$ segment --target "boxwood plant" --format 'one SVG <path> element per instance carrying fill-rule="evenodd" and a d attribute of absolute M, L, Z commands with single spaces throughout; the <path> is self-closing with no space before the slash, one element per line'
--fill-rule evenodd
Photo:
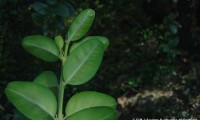
<path fill-rule="evenodd" d="M 108 39 L 106 37 L 98 36 L 90 36 L 83 38 L 91 26 L 95 16 L 95 12 L 91 9 L 86 9 L 79 14 L 74 20 L 69 29 L 66 36 L 66 38 L 64 41 L 62 36 L 56 36 L 54 40 L 48 37 L 40 35 L 34 35 L 25 37 L 22 42 L 22 45 L 26 51 L 39 58 L 46 61 L 53 62 L 60 60 L 61 62 L 61 73 L 60 78 L 58 83 L 57 76 L 51 71 L 44 71 L 31 82 L 17 81 L 12 82 L 8 84 L 5 91 L 6 95 L 13 105 L 22 113 L 28 118 L 32 120 L 117 120 L 116 105 L 116 101 L 111 97 L 105 94 L 93 91 L 89 91 L 81 92 L 72 96 L 68 101 L 66 106 L 63 106 L 64 94 L 65 87 L 68 85 L 80 85 L 90 80 L 94 76 L 98 69 L 102 60 L 104 50 L 108 47 L 109 43 Z M 53 92 L 57 87 L 58 95 Z"/>

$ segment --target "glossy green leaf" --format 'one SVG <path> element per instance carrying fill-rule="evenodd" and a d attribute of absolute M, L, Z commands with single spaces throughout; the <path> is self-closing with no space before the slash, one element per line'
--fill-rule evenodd
<path fill-rule="evenodd" d="M 104 46 L 104 50 L 106 50 L 107 49 L 109 45 L 109 41 L 106 37 L 100 36 L 89 36 L 80 41 L 76 42 L 74 42 L 70 49 L 70 53 L 74 50 L 80 45 L 82 44 L 88 40 L 98 40 L 102 42 Z"/>
<path fill-rule="evenodd" d="M 113 109 L 116 109 L 116 104 L 117 106 L 116 100 L 110 96 L 107 95 L 102 93 L 91 91 L 86 91 L 84 92 L 83 92 L 76 94 L 70 98 L 70 99 L 67 104 L 66 108 L 65 112 L 66 110 L 66 115 L 68 116 L 73 114 L 84 109 L 91 108 L 91 107 L 95 107 L 104 106 L 109 107 Z"/>
<path fill-rule="evenodd" d="M 47 87 L 57 87 L 58 85 L 57 76 L 51 71 L 45 71 L 43 72 L 38 76 L 35 78 L 33 82 L 41 85 Z"/>
<path fill-rule="evenodd" d="M 33 5 L 33 9 L 38 13 L 42 15 L 46 15 L 48 13 L 49 7 L 48 5 L 40 2 L 35 2 Z"/>
<path fill-rule="evenodd" d="M 71 25 L 68 32 L 68 40 L 70 41 L 74 41 L 79 39 L 85 35 L 88 31 L 92 24 L 95 16 L 95 12 L 91 9 L 87 9 L 83 11 L 75 18 L 75 19 Z"/>
<path fill-rule="evenodd" d="M 57 101 L 55 96 L 52 91 L 48 89 L 48 88 L 35 83 L 29 82 L 12 82 L 8 84 L 6 89 L 5 92 L 8 98 L 15 107 L 27 117 L 30 119 L 37 120 L 50 120 L 54 118 L 56 114 L 57 108 Z"/>
<path fill-rule="evenodd" d="M 117 115 L 116 111 L 108 107 L 92 107 L 94 108 L 90 108 L 82 110 L 68 117 L 67 116 L 67 120 L 117 120 L 118 118 L 117 119 Z"/>
<path fill-rule="evenodd" d="M 88 81 L 94 76 L 98 69 L 102 60 L 104 49 L 103 45 L 100 41 L 88 40 L 81 45 L 69 55 L 64 66 L 63 71 L 63 75 L 65 83 L 66 84 L 77 85 L 82 84 Z"/>
<path fill-rule="evenodd" d="M 50 61 L 48 62 L 53 62 L 57 60 L 59 56 L 59 51 L 57 46 L 55 42 L 50 38 L 45 36 L 37 35 L 31 35 L 33 36 L 28 36 L 24 38 L 22 42 L 22 46 L 29 52 L 33 55 L 43 60 Z"/>

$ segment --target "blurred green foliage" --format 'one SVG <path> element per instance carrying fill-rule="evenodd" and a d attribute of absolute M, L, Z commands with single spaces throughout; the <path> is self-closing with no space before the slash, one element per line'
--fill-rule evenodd
<path fill-rule="evenodd" d="M 53 70 L 56 72 L 59 67 L 57 63 L 50 65 L 35 58 L 22 50 L 21 41 L 24 36 L 35 34 L 43 34 L 51 36 L 65 33 L 68 28 L 68 24 L 74 17 L 80 11 L 87 8 L 93 8 L 96 12 L 96 18 L 91 30 L 87 35 L 95 35 L 100 34 L 109 38 L 110 42 L 110 46 L 106 53 L 100 69 L 92 81 L 78 88 L 75 86 L 66 88 L 72 93 L 84 90 L 94 90 L 104 92 L 108 92 L 117 98 L 124 95 L 126 92 L 130 96 L 147 89 L 161 89 L 174 90 L 175 96 L 170 101 L 164 100 L 164 104 L 159 103 L 159 110 L 164 112 L 160 112 L 150 109 L 139 112 L 133 108 L 127 111 L 134 111 L 134 114 L 126 111 L 122 113 L 122 120 L 128 120 L 140 115 L 154 117 L 158 116 L 165 117 L 169 115 L 179 117 L 182 115 L 182 111 L 185 111 L 194 117 L 198 117 L 200 109 L 199 104 L 199 87 L 200 67 L 199 63 L 200 58 L 199 53 L 200 38 L 199 34 L 200 30 L 199 17 L 199 0 L 194 0 L 193 2 L 185 0 L 95 0 L 91 1 L 87 0 L 23 0 L 1 0 L 0 3 L 0 92 L 0 119 L 18 119 L 14 116 L 18 115 L 13 108 L 7 101 L 3 92 L 6 84 L 11 81 L 18 80 L 30 80 L 43 70 Z M 192 44 L 187 44 L 184 39 L 183 35 L 189 31 L 191 31 L 191 40 Z M 191 12 L 186 14 L 190 16 L 191 20 L 188 24 L 182 24 L 185 19 L 183 12 Z M 185 33 L 181 33 L 182 28 L 188 28 L 184 25 L 191 25 Z M 185 46 L 189 46 L 192 50 L 185 49 Z M 177 104 L 177 109 L 174 109 L 174 104 Z M 179 99 L 183 102 L 174 102 Z M 66 94 L 67 97 L 72 94 Z M 20 76 L 22 72 L 24 76 Z M 170 86 L 172 82 L 174 86 Z M 119 106 L 119 110 L 123 111 Z M 34 66 L 30 69 L 29 66 Z M 41 66 L 39 69 L 37 66 Z M 167 102 L 169 105 L 165 105 Z M 186 9 L 181 9 L 181 7 Z"/>
<path fill-rule="evenodd" d="M 75 11 L 72 5 L 67 1 L 59 1 L 59 2 L 55 0 L 41 0 L 34 2 L 30 7 L 29 9 L 33 9 L 34 11 L 32 14 L 32 18 L 35 23 L 41 26 L 43 26 L 43 31 L 44 35 L 53 34 L 59 34 L 65 30 L 66 29 L 65 25 L 67 20 L 64 18 L 68 17 L 73 16 Z"/>

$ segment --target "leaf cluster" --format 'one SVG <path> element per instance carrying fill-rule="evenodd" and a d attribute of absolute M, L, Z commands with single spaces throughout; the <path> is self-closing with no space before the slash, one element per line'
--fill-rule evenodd
<path fill-rule="evenodd" d="M 86 9 L 79 14 L 75 19 L 71 25 L 68 31 L 65 40 L 61 35 L 56 36 L 54 40 L 46 36 L 38 35 L 33 35 L 25 37 L 22 41 L 22 45 L 26 51 L 39 58 L 45 61 L 52 62 L 59 60 L 61 61 L 61 70 L 60 81 L 58 81 L 57 76 L 51 71 L 44 71 L 31 82 L 17 81 L 9 83 L 6 88 L 6 94 L 8 98 L 19 111 L 24 114 L 27 118 L 35 120 L 48 120 L 52 119 L 65 120 L 117 120 L 116 107 L 116 103 L 115 99 L 107 95 L 102 93 L 89 91 L 83 92 L 76 94 L 70 98 L 66 106 L 65 111 L 65 117 L 62 112 L 63 110 L 63 98 L 64 94 L 65 86 L 70 85 L 80 85 L 87 82 L 94 76 L 98 69 L 101 63 L 103 56 L 104 50 L 108 47 L 109 43 L 108 39 L 106 37 L 98 36 L 91 36 L 83 38 L 91 26 L 95 16 L 95 12 L 91 9 Z"/>

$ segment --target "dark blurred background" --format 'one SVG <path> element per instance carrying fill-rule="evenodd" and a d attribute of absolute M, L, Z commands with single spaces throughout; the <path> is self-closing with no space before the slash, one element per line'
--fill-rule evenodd
<path fill-rule="evenodd" d="M 89 82 L 80 86 L 71 86 L 67 88 L 65 95 L 66 98 L 75 93 L 86 90 L 92 90 L 106 93 L 115 97 L 118 102 L 118 106 L 117 110 L 119 115 L 119 120 L 131 120 L 134 118 L 200 118 L 200 79 L 200 52 L 200 0 L 74 0 L 0 0 L 0 120 L 27 120 L 10 103 L 3 92 L 7 84 L 12 81 L 30 81 L 41 72 L 45 70 L 51 70 L 59 74 L 59 63 L 50 63 L 40 60 L 29 54 L 21 47 L 21 41 L 26 35 L 41 34 L 52 37 L 60 34 L 65 35 L 72 20 L 79 12 L 87 8 L 93 8 L 96 12 L 96 17 L 92 27 L 87 35 L 100 35 L 108 37 L 110 41 L 110 47 L 105 53 L 103 61 L 101 66 L 95 77 Z"/>

